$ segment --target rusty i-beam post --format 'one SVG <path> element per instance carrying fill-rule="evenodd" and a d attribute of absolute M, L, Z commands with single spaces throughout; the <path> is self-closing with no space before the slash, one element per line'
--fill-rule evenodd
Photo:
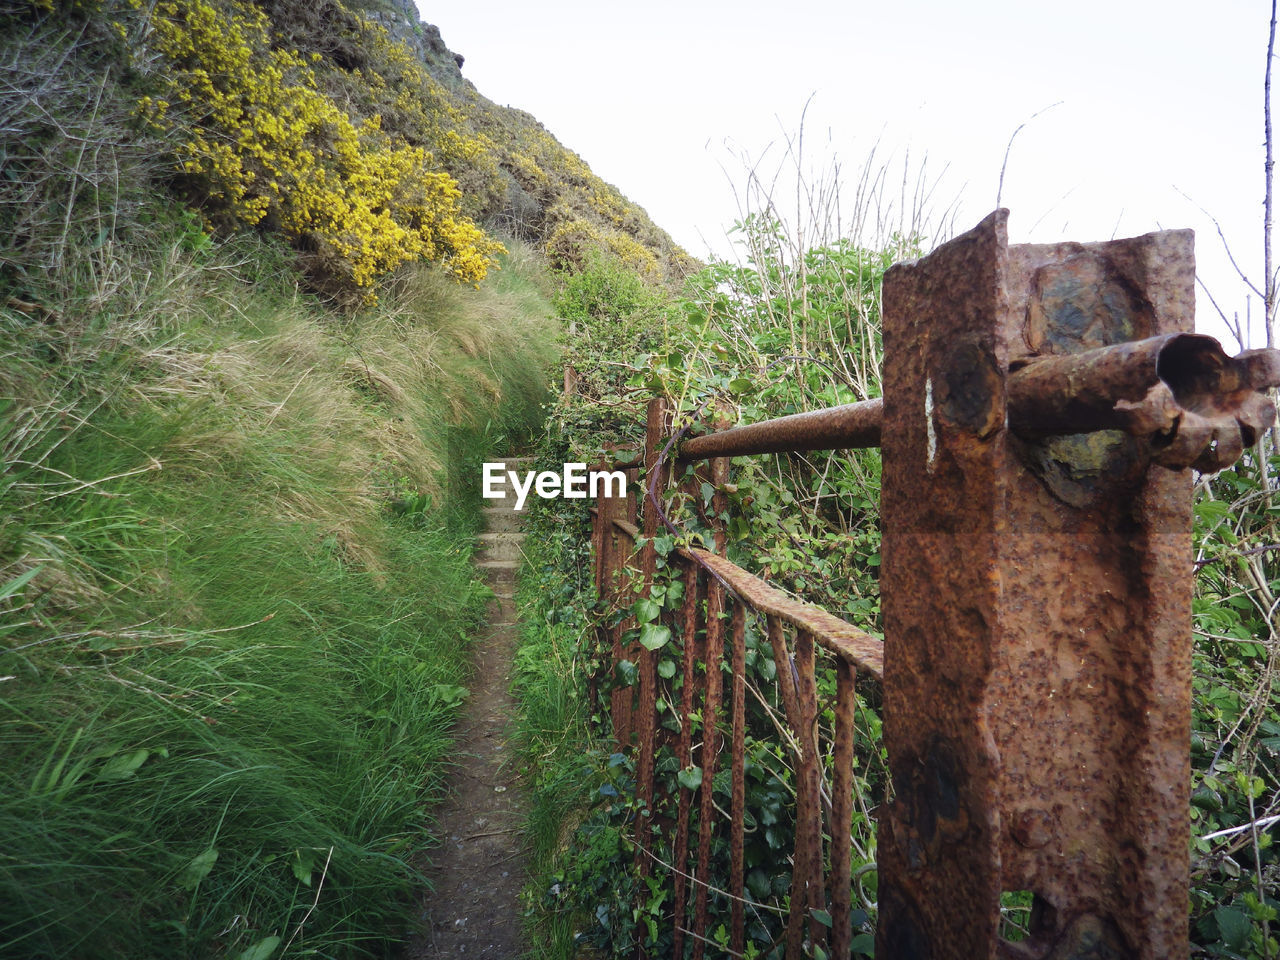
<path fill-rule="evenodd" d="M 1274 358 L 1244 362 L 1227 372 L 1253 407 L 1244 413 L 1205 403 L 1197 407 L 1212 423 L 1191 431 L 1202 449 L 1163 449 L 1157 438 L 1098 428 L 1068 436 L 1069 423 L 1048 423 L 1037 437 L 1035 403 L 1052 411 L 1080 401 L 1075 363 L 1050 359 L 1191 329 L 1194 307 L 1193 237 L 1185 230 L 1105 243 L 1008 247 L 1003 209 L 920 261 L 894 266 L 884 280 L 883 562 L 881 582 L 885 632 L 884 730 L 895 793 L 880 826 L 878 956 L 882 960 L 978 960 L 984 958 L 1160 960 L 1187 955 L 1192 550 L 1190 464 L 1219 466 L 1217 452 L 1238 444 L 1241 430 L 1271 423 L 1272 410 L 1251 392 L 1274 377 Z M 1032 894 L 1030 937 L 1014 944 L 1000 937 L 1001 895 L 1014 890 Z M 1020 423 L 1010 424 L 1010 373 L 1039 363 L 1045 372 L 1018 381 Z"/>

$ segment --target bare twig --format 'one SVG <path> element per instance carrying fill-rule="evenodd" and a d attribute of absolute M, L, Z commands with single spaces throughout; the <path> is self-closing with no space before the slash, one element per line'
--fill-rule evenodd
<path fill-rule="evenodd" d="M 1205 835 L 1199 839 L 1207 841 L 1260 829 L 1264 829 L 1276 823 L 1280 823 L 1280 814 L 1255 820 L 1229 828 L 1223 829 Z"/>
<path fill-rule="evenodd" d="M 318 882 L 314 899 L 312 904 L 305 915 L 301 919 L 281 952 L 283 956 L 287 955 L 289 947 L 296 938 L 309 918 L 316 909 L 327 875 L 334 847 L 329 847 L 322 874 Z"/>
<path fill-rule="evenodd" d="M 1024 121 L 1014 130 L 1008 142 L 1000 171 L 996 201 L 996 208 L 1000 207 L 1004 180 L 1009 157 L 1013 141 L 1021 130 L 1037 117 L 1063 103 L 1065 101 L 1058 101 L 1039 110 Z"/>
<path fill-rule="evenodd" d="M 1272 65 L 1274 55 L 1277 14 L 1277 0 L 1272 0 L 1269 36 L 1264 86 L 1265 174 L 1264 219 L 1264 281 L 1266 292 L 1264 298 L 1266 348 L 1272 348 L 1276 298 L 1276 287 L 1272 267 L 1272 248 L 1273 172 L 1274 164 L 1270 98 Z"/>

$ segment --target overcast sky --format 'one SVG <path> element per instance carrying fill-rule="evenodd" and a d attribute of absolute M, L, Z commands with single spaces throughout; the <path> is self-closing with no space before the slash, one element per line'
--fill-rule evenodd
<path fill-rule="evenodd" d="M 563 0 L 438 4 L 418 0 L 423 19 L 438 26 L 449 49 L 466 56 L 463 72 L 489 100 L 527 110 L 694 255 L 730 254 L 724 232 L 739 215 L 738 198 L 746 181 L 743 157 L 772 163 L 805 114 L 806 157 L 817 168 L 836 157 L 851 177 L 878 143 L 877 166 L 927 157 L 926 170 L 936 176 L 935 208 L 959 201 L 956 228 L 966 230 L 995 207 L 1002 163 L 1013 132 L 1035 114 L 1013 141 L 1000 200 L 1010 211 L 1010 242 L 1093 241 L 1175 227 L 1195 228 L 1200 275 L 1225 312 L 1245 314 L 1248 296 L 1203 208 L 1219 221 L 1240 267 L 1262 287 L 1263 87 L 1270 5 L 1263 0 L 1109 0 L 1080 0 L 1070 5 L 1018 0 L 834 2 L 792 0 L 788 3 L 653 0 L 637 5 Z M 1221 337 L 1223 330 L 1202 294 L 1196 325 Z M 1253 296 L 1252 314 L 1261 320 L 1260 300 Z"/>

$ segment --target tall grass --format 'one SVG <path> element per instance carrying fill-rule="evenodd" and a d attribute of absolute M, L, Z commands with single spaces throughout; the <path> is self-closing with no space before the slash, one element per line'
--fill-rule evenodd
<path fill-rule="evenodd" d="M 430 803 L 447 773 L 448 727 L 465 691 L 469 637 L 488 594 L 470 565 L 477 461 L 537 428 L 552 332 L 535 262 L 518 247 L 500 280 L 478 291 L 455 286 L 426 269 L 405 272 L 378 308 L 344 319 L 298 294 L 284 256 L 268 242 L 194 243 L 184 223 L 160 216 L 148 235 L 83 266 L 83 275 L 23 291 L 45 311 L 41 318 L 0 300 L 0 440 L 6 457 L 0 484 L 0 747 L 0 957 L 384 956 L 407 930 L 408 899 L 431 828 Z"/>

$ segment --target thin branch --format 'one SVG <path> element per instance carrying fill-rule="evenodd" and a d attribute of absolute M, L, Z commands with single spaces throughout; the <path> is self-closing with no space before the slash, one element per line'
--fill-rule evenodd
<path fill-rule="evenodd" d="M 1274 167 L 1271 113 L 1271 77 L 1274 55 L 1277 17 L 1277 1 L 1272 0 L 1267 60 L 1264 85 L 1265 174 L 1264 223 L 1264 282 L 1267 288 L 1264 299 L 1266 348 L 1273 348 L 1273 331 L 1276 301 L 1276 288 L 1272 265 L 1272 249 L 1273 171 Z"/>
<path fill-rule="evenodd" d="M 1211 214 L 1183 191 L 1176 187 L 1174 189 L 1190 202 L 1196 205 L 1199 210 L 1213 223 L 1223 244 L 1224 250 L 1240 278 L 1252 292 L 1265 301 L 1267 295 L 1251 281 L 1237 262 L 1220 224 L 1217 218 Z"/>
<path fill-rule="evenodd" d="M 296 938 L 316 908 L 326 879 L 331 860 L 334 847 L 330 845 L 322 873 L 317 885 L 315 896 L 310 907 L 297 925 L 293 933 L 285 945 L 282 954 L 287 954 L 289 947 Z"/>
<path fill-rule="evenodd" d="M 1228 828 L 1204 835 L 1198 839 L 1208 841 L 1257 829 L 1264 829 L 1275 823 L 1280 823 L 1280 814 Z"/>
<path fill-rule="evenodd" d="M 1004 180 L 1009 157 L 1013 141 L 1021 130 L 1030 122 L 1043 113 L 1065 102 L 1059 101 L 1037 111 L 1015 129 L 1008 142 L 1001 169 L 999 178 L 996 202 L 996 208 L 1000 208 Z"/>

